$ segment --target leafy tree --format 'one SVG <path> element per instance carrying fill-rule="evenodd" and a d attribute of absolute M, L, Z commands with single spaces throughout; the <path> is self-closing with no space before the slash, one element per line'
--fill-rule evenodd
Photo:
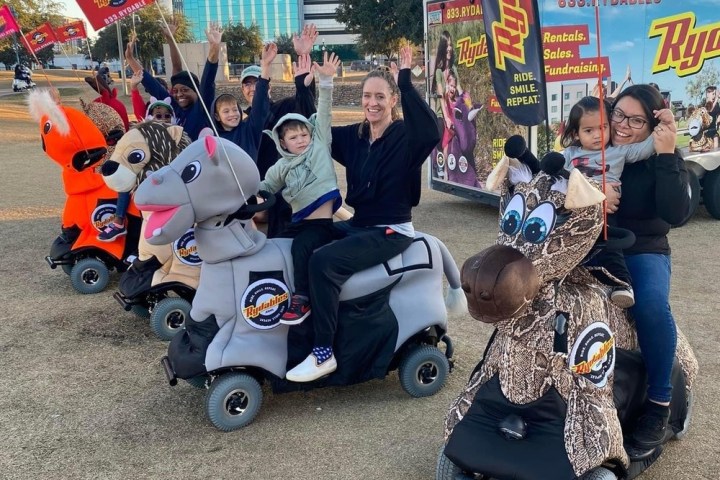
<path fill-rule="evenodd" d="M 706 61 L 701 71 L 692 77 L 686 84 L 686 92 L 691 100 L 699 105 L 705 105 L 705 89 L 709 86 L 720 86 L 720 73 L 715 62 L 710 62 Z"/>
<path fill-rule="evenodd" d="M 341 0 L 337 9 L 337 20 L 346 24 L 349 32 L 359 34 L 358 48 L 365 53 L 380 53 L 390 57 L 393 52 L 397 52 L 404 40 L 418 45 L 423 43 L 423 13 L 422 2 L 415 0 Z"/>
<path fill-rule="evenodd" d="M 256 56 L 260 55 L 263 47 L 263 42 L 259 26 L 254 23 L 248 27 L 241 24 L 229 24 L 224 27 L 223 40 L 227 46 L 228 63 L 253 63 Z M 292 50 L 292 41 L 290 44 Z"/>
<path fill-rule="evenodd" d="M 55 0 L 8 0 L 2 2 L 8 4 L 15 13 L 15 17 L 24 34 L 46 22 L 50 22 L 53 27 L 58 27 L 62 25 L 64 19 L 60 13 L 64 7 L 61 3 Z M 12 35 L 0 41 L 0 60 L 7 65 L 16 64 L 15 43 Z M 25 47 L 19 36 L 15 35 L 17 39 L 18 53 L 21 62 L 28 64 L 34 60 Z M 36 54 L 39 60 L 44 64 L 51 62 L 54 56 L 52 48 L 45 48 Z"/>
<path fill-rule="evenodd" d="M 293 39 L 292 35 L 288 34 L 281 34 L 273 40 L 278 48 L 278 54 L 287 54 L 291 55 L 292 62 L 297 59 L 297 55 L 295 52 L 293 44 Z"/>
<path fill-rule="evenodd" d="M 150 69 L 152 61 L 155 58 L 163 56 L 163 45 L 166 41 L 162 33 L 161 23 L 158 21 L 159 15 L 157 10 L 158 6 L 163 9 L 163 16 L 170 21 L 171 16 L 177 26 L 174 36 L 178 43 L 191 42 L 193 38 L 187 19 L 181 13 L 170 14 L 165 7 L 156 4 L 140 10 L 135 15 L 135 29 L 137 36 L 137 57 L 146 69 Z M 93 59 L 101 61 L 119 58 L 118 51 L 117 28 L 114 24 L 102 29 L 91 47 Z M 129 16 L 120 21 L 123 49 L 129 40 L 133 26 L 133 18 Z"/>

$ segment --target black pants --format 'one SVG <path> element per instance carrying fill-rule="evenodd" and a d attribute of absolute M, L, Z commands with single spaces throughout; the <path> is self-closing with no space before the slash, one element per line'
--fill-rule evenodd
<path fill-rule="evenodd" d="M 315 333 L 315 346 L 332 346 L 337 327 L 340 290 L 347 279 L 355 273 L 386 261 L 399 254 L 409 247 L 414 239 L 394 232 L 388 234 L 386 228 L 369 227 L 365 228 L 352 227 L 346 222 L 336 222 L 336 227 L 347 233 L 346 237 L 319 250 L 311 257 L 309 266 L 310 284 L 310 295 L 312 307 L 312 320 Z"/>
<path fill-rule="evenodd" d="M 343 236 L 341 232 L 334 227 L 332 218 L 327 219 L 321 218 L 292 223 L 280 236 L 293 239 L 291 250 L 294 270 L 294 294 L 309 296 L 309 278 L 308 269 L 310 258 L 315 250 Z"/>
<path fill-rule="evenodd" d="M 609 273 L 618 279 L 631 285 L 632 279 L 626 264 L 623 250 L 619 249 L 605 248 L 593 258 L 591 264 L 605 268 Z M 613 281 L 600 272 L 593 270 L 592 274 L 602 282 L 609 285 L 618 286 L 617 282 Z M 607 215 L 607 221 L 609 226 L 617 226 L 616 215 Z"/>
<path fill-rule="evenodd" d="M 291 223 L 292 210 L 289 204 L 285 201 L 280 192 L 275 193 L 276 200 L 275 203 L 268 211 L 267 230 L 267 238 L 273 238 L 278 237 L 287 230 Z"/>

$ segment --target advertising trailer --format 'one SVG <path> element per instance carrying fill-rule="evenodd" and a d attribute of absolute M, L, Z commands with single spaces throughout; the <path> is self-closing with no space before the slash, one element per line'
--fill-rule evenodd
<path fill-rule="evenodd" d="M 668 0 L 498 0 L 500 16 L 493 19 L 492 25 L 507 23 L 514 25 L 514 31 L 504 37 L 502 29 L 487 36 L 481 0 L 425 0 L 425 52 L 427 100 L 439 118 L 438 126 L 442 139 L 430 157 L 429 180 L 431 188 L 485 203 L 497 204 L 497 193 L 484 188 L 488 175 L 502 155 L 505 139 L 514 134 L 524 135 L 532 151 L 541 154 L 548 150 L 561 148 L 557 140 L 572 106 L 584 96 L 599 96 L 601 90 L 610 98 L 631 84 L 652 83 L 658 88 L 675 117 L 678 127 L 678 142 L 691 174 L 689 190 L 696 208 L 701 199 L 712 216 L 720 218 L 720 150 L 718 142 L 720 67 L 720 13 L 714 0 L 696 0 L 689 2 Z M 493 86 L 490 57 L 494 50 L 488 50 L 495 34 L 499 44 L 540 42 L 542 69 L 541 87 L 516 73 L 497 92 Z M 527 105 L 542 100 L 545 120 L 529 128 L 511 120 L 502 107 Z M 540 34 L 537 38 L 528 33 L 534 22 L 539 24 Z M 528 63 L 528 58 L 518 55 L 515 60 Z"/>

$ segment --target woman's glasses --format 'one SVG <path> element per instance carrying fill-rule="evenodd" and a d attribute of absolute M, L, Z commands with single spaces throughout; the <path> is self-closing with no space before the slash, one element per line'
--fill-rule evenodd
<path fill-rule="evenodd" d="M 168 120 L 172 119 L 172 114 L 166 113 L 164 114 L 154 114 L 153 117 L 156 120 Z"/>
<path fill-rule="evenodd" d="M 641 129 L 649 122 L 642 117 L 636 116 L 629 116 L 625 115 L 623 111 L 619 109 L 614 109 L 611 114 L 612 122 L 619 124 L 627 119 L 629 127 L 635 129 Z"/>

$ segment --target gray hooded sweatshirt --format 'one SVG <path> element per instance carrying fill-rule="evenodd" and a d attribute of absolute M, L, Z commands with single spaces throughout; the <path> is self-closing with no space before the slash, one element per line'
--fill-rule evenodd
<path fill-rule="evenodd" d="M 319 87 L 318 106 L 317 112 L 308 119 L 302 115 L 294 113 L 287 114 L 280 118 L 273 129 L 263 131 L 272 138 L 281 157 L 267 172 L 265 178 L 260 185 L 260 189 L 275 193 L 282 190 L 282 196 L 290 205 L 294 214 L 301 211 L 322 197 L 338 189 L 336 175 L 330 149 L 331 141 L 331 129 L 332 77 L 320 77 Z M 288 120 L 297 120 L 305 123 L 311 134 L 311 142 L 302 153 L 295 155 L 282 148 L 279 136 L 278 127 Z"/>

